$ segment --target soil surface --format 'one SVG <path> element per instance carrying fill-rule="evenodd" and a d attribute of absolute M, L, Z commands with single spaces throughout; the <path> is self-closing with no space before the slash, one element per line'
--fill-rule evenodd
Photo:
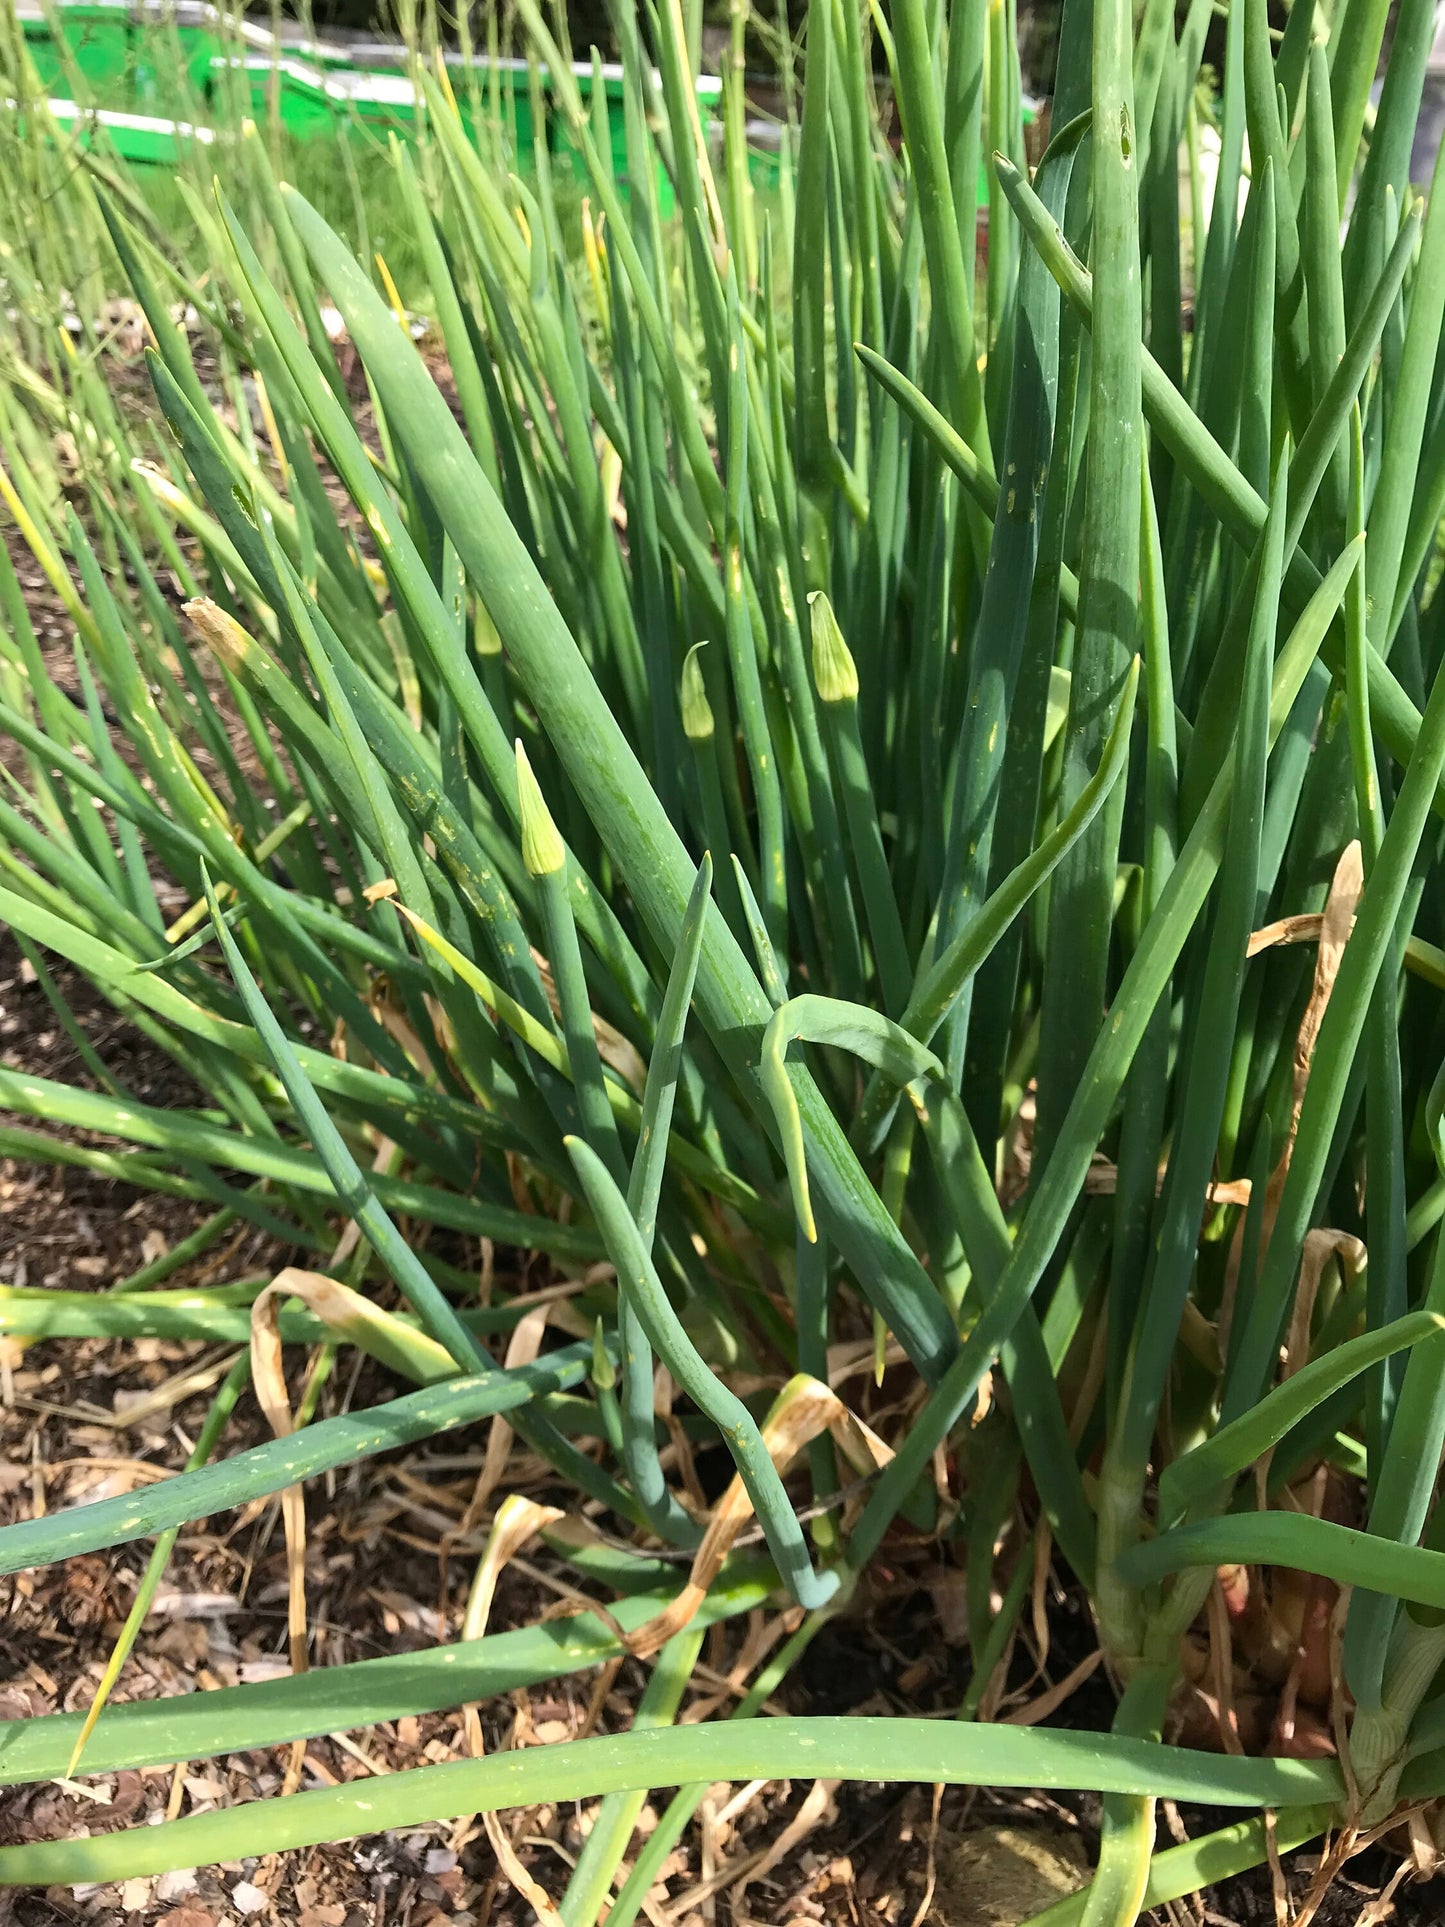
<path fill-rule="evenodd" d="M 1097 1848 L 1098 1800 L 946 1790 L 936 1811 L 928 1789 L 845 1784 L 820 1796 L 800 1784 L 720 1789 L 666 1863 L 646 1916 L 654 1922 L 822 1921 L 857 1927 L 1003 1927 L 1077 1885 Z M 445 1823 L 400 1834 L 103 1887 L 0 1894 L 0 1917 L 30 1927 L 62 1922 L 169 1927 L 295 1922 L 301 1927 L 523 1927 L 535 1914 L 501 1879 L 485 1832 Z M 0 1339 L 0 1523 L 126 1491 L 181 1467 L 230 1352 L 184 1342 L 68 1340 L 20 1346 Z M 312 1665 L 422 1648 L 456 1635 L 472 1561 L 440 1549 L 470 1498 L 488 1441 L 482 1426 L 414 1451 L 382 1456 L 307 1490 L 307 1563 Z M 188 1528 L 114 1696 L 148 1698 L 263 1679 L 288 1670 L 285 1548 L 275 1499 Z M 950 1714 L 969 1685 L 968 1653 L 958 1621 L 962 1574 L 933 1548 L 904 1542 L 853 1609 L 817 1641 L 775 1705 L 790 1712 Z M 0 1282 L 106 1291 L 176 1246 L 209 1210 L 76 1170 L 0 1160 Z M 149 1553 L 144 1543 L 0 1581 L 0 1718 L 87 1707 Z M 48 1784 L 0 1791 L 0 1843 L 96 1832 L 279 1793 L 288 1747 L 87 1779 L 85 1792 Z M 628 1729 L 646 1673 L 631 1661 L 490 1702 L 481 1715 L 489 1749 Z M 467 1755 L 463 1716 L 446 1712 L 306 1744 L 301 1785 L 326 1785 Z M 95 1082 L 10 935 L 0 931 L 0 1058 L 8 1065 L 87 1086 Z M 74 973 L 58 965 L 54 981 L 106 1067 L 149 1104 L 189 1105 L 197 1096 L 170 1058 L 134 1031 Z M 1399 1857 L 1374 1850 L 1338 1876 L 1315 1917 L 1322 1927 L 1440 1919 L 1439 1885 L 1403 1886 L 1374 1914 Z M 1093 1632 L 1079 1594 L 1053 1579 L 1049 1586 L 1050 1654 L 1021 1641 L 1009 1673 L 1019 1703 L 1035 1700 L 1093 1651 Z M 517 1853 L 535 1881 L 558 1898 L 594 1810 L 565 1805 L 507 1816 Z M 758 1613 L 710 1633 L 689 1714 L 722 1712 L 784 1616 Z M 489 1629 L 498 1632 L 577 1608 L 575 1580 L 549 1553 L 534 1553 L 504 1570 Z M 216 1285 L 277 1270 L 290 1255 L 252 1228 L 238 1228 L 172 1282 Z M 1275 1891 L 1261 1869 L 1157 1920 L 1275 1924 Z M 401 1387 L 370 1364 L 324 1386 L 319 1415 L 394 1396 Z M 1108 1726 L 1113 1695 L 1097 1670 L 1050 1716 L 1071 1725 Z M 1160 1816 L 1161 1846 L 1225 1823 L 1230 1815 L 1171 1809 Z M 538 1462 L 514 1451 L 507 1486 L 567 1505 Z M 225 1436 L 229 1452 L 270 1436 L 253 1398 L 244 1398 Z M 1292 1855 L 1283 1878 L 1296 1899 L 1311 1889 L 1318 1851 Z M 646 1806 L 633 1852 L 666 1801 Z"/>

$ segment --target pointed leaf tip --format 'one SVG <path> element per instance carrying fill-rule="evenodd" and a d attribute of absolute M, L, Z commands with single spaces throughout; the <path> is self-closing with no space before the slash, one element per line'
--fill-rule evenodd
<path fill-rule="evenodd" d="M 565 846 L 549 810 L 521 742 L 519 738 L 515 744 L 516 753 L 522 853 L 529 874 L 537 878 L 564 870 L 566 859 Z"/>
<path fill-rule="evenodd" d="M 601 1392 L 613 1389 L 616 1383 L 616 1372 L 607 1350 L 606 1338 L 602 1320 L 599 1316 L 595 1322 L 593 1338 L 593 1353 L 591 1377 L 593 1383 Z"/>
<path fill-rule="evenodd" d="M 681 680 L 680 706 L 684 733 L 690 742 L 702 742 L 711 739 L 715 726 L 714 714 L 708 699 L 700 666 L 697 659 L 699 651 L 707 645 L 704 641 L 690 649 L 684 661 Z"/>
<path fill-rule="evenodd" d="M 820 701 L 832 704 L 857 703 L 859 691 L 857 669 L 826 594 L 816 590 L 809 596 L 814 677 Z"/>

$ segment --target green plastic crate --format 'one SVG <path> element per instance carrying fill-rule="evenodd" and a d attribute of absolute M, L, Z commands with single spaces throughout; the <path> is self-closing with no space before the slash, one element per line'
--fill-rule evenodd
<path fill-rule="evenodd" d="M 26 47 L 58 121 L 81 129 L 93 118 L 125 158 L 140 164 L 174 163 L 181 140 L 208 137 L 207 110 L 226 94 L 232 120 L 241 112 L 265 121 L 275 104 L 286 132 L 301 140 L 393 131 L 404 137 L 416 118 L 416 101 L 402 45 L 383 41 L 287 43 L 252 25 L 223 22 L 213 8 L 187 0 L 165 11 L 130 6 L 125 0 L 59 0 L 47 8 L 20 9 Z M 521 171 L 532 171 L 536 132 L 525 61 L 473 62 L 482 100 L 491 101 L 493 74 L 497 73 L 509 140 Z M 610 65 L 601 71 L 614 170 L 625 180 L 627 170 L 621 70 Z M 561 160 L 576 161 L 559 116 L 545 117 L 550 151 Z M 722 83 L 705 75 L 698 82 L 698 102 L 705 121 L 718 112 Z M 448 60 L 460 112 L 469 121 L 469 96 L 459 55 Z M 591 66 L 578 63 L 572 71 L 583 100 L 590 100 L 595 80 Z"/>

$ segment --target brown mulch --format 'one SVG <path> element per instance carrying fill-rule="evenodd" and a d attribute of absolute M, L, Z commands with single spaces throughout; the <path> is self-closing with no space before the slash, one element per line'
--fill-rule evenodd
<path fill-rule="evenodd" d="M 1018 1838 L 1064 1867 L 1086 1867 L 1097 1841 L 1096 1799 L 948 1790 L 935 1820 L 928 1789 L 843 1785 L 795 1850 L 747 1891 L 739 1919 L 822 1921 L 850 1927 L 911 1927 L 933 1879 L 932 1927 L 990 1927 L 973 1854 L 1010 1853 Z M 108 1887 L 0 1895 L 0 1918 L 35 1927 L 59 1921 L 149 1927 L 226 1927 L 249 1920 L 313 1927 L 524 1927 L 531 1911 L 497 1879 L 491 1848 L 481 1833 L 456 1848 L 451 1824 Z M 485 1427 L 347 1470 L 308 1494 L 308 1588 L 314 1665 L 418 1649 L 455 1635 L 471 1561 L 454 1556 L 443 1588 L 437 1542 L 463 1510 L 485 1450 Z M 37 1344 L 9 1360 L 0 1412 L 0 1524 L 121 1491 L 181 1465 L 210 1393 L 189 1391 L 156 1407 L 155 1394 L 198 1368 L 218 1376 L 226 1355 L 179 1342 L 72 1340 Z M 256 1680 L 287 1670 L 285 1553 L 274 1499 L 187 1530 L 115 1697 L 158 1697 Z M 778 1701 L 794 1713 L 949 1713 L 968 1684 L 967 1652 L 949 1610 L 956 1588 L 936 1549 L 902 1543 L 855 1609 L 817 1641 Z M 0 1161 L 0 1281 L 105 1291 L 188 1234 L 207 1210 L 74 1171 L 42 1171 Z M 0 1581 L 0 1718 L 84 1709 L 103 1667 L 149 1550 L 141 1544 Z M 0 1791 L 0 1842 L 95 1832 L 277 1793 L 289 1750 L 285 1748 L 99 1777 L 103 1806 L 51 1784 Z M 629 1726 L 646 1674 L 631 1661 L 607 1681 L 594 1672 L 515 1694 L 484 1709 L 488 1747 L 542 1743 Z M 693 1828 L 667 1862 L 653 1919 L 707 1921 L 685 1904 L 707 1867 L 756 1856 L 801 1809 L 807 1785 L 768 1786 L 724 1827 Z M 322 1785 L 466 1754 L 461 1714 L 448 1712 L 307 1744 L 303 1785 Z M 88 1075 L 8 937 L 0 931 L 0 1054 L 6 1062 L 82 1084 Z M 188 1104 L 196 1097 L 180 1070 L 62 965 L 58 981 L 103 1059 L 148 1103 Z M 569 1805 L 511 1817 L 524 1863 L 556 1898 L 593 1812 Z M 569 1583 L 558 1563 L 542 1552 L 504 1572 L 491 1625 L 500 1631 L 570 1607 L 551 1585 Z M 173 1283 L 218 1283 L 279 1267 L 288 1255 L 242 1227 Z M 1322 1927 L 1353 1927 L 1395 1864 L 1376 1852 L 1339 1879 L 1317 1917 Z M 1277 1915 L 1265 1870 L 1219 1888 L 1192 1921 L 1273 1924 Z M 1054 1590 L 1050 1677 L 1060 1677 L 1093 1643 L 1078 1592 Z M 764 1629 L 762 1613 L 709 1635 L 701 1692 L 710 1694 Z M 397 1386 L 371 1365 L 327 1385 L 321 1414 L 395 1395 Z M 1059 1715 L 1081 1725 L 1108 1725 L 1112 1697 L 1097 1673 Z M 1438 1920 L 1436 1887 L 1401 1888 L 1390 1919 Z M 566 1504 L 541 1465 L 516 1455 L 508 1485 Z M 248 1397 L 226 1435 L 230 1451 L 267 1437 L 265 1422 Z M 1161 1843 L 1226 1822 L 1230 1815 L 1185 1813 L 1161 1816 Z M 1293 1856 L 1290 1887 L 1302 1894 L 1316 1863 L 1309 1853 Z M 152 1414 L 133 1424 L 127 1415 L 149 1394 Z M 642 1814 L 645 1831 L 666 1801 L 662 1794 Z M 1021 1650 L 1013 1676 L 1021 1685 L 1032 1667 Z M 713 1902 L 717 1920 L 732 1919 L 726 1894 Z M 719 1812 L 738 1789 L 719 1789 Z"/>
<path fill-rule="evenodd" d="M 454 1850 L 447 1823 L 409 1833 L 112 1887 L 0 1896 L 0 1918 L 207 1927 L 249 1918 L 322 1927 L 528 1921 L 531 1913 L 507 1890 L 495 1891 L 493 1853 L 483 1835 Z M 0 1524 L 128 1490 L 182 1464 L 210 1395 L 183 1382 L 200 1368 L 213 1383 L 227 1357 L 197 1343 L 66 1339 L 9 1351 L 0 1406 Z M 485 1426 L 347 1470 L 309 1493 L 307 1564 L 313 1665 L 424 1648 L 456 1633 L 472 1562 L 454 1555 L 442 1590 L 438 1535 L 461 1514 L 483 1459 Z M 285 1551 L 274 1499 L 188 1528 L 114 1697 L 148 1698 L 255 1681 L 287 1670 Z M 185 1237 L 207 1210 L 71 1170 L 41 1170 L 0 1160 L 0 1281 L 105 1291 Z M 144 1543 L 0 1581 L 0 1717 L 28 1717 L 87 1706 L 149 1553 Z M 105 1805 L 51 1784 L 0 1791 L 0 1844 L 138 1824 L 168 1809 L 181 1815 L 278 1792 L 288 1748 L 101 1776 L 88 1783 Z M 546 1742 L 629 1726 L 646 1673 L 631 1661 L 608 1683 L 586 1674 L 491 1704 L 483 1714 L 488 1746 Z M 304 1785 L 319 1785 L 466 1755 L 460 1713 L 408 1719 L 307 1746 Z M 8 1063 L 79 1084 L 91 1081 L 10 939 L 0 931 L 0 1056 Z M 148 1102 L 186 1104 L 196 1096 L 176 1067 L 61 965 L 57 981 L 107 1064 Z M 540 1552 L 504 1572 L 490 1625 L 500 1631 L 575 1607 L 557 1561 Z M 519 1815 L 534 1876 L 559 1893 L 592 1812 L 571 1807 Z M 900 1909 L 868 1901 L 880 1863 L 861 1890 L 844 1851 L 786 1866 L 752 1891 L 769 1905 L 843 1882 L 876 1922 L 896 1920 Z M 800 1806 L 806 1787 L 767 1788 L 734 1823 L 710 1830 L 709 1853 L 752 1852 Z M 218 1284 L 280 1266 L 288 1256 L 245 1227 L 170 1282 Z M 841 1798 L 832 1835 L 877 1834 L 904 1798 L 895 1791 Z M 327 1385 L 320 1415 L 393 1396 L 399 1388 L 372 1366 Z M 762 1615 L 713 1632 L 703 1655 L 712 1679 L 731 1672 L 744 1645 L 761 1634 Z M 269 1436 L 253 1400 L 244 1399 L 226 1437 L 231 1451 Z M 697 1846 L 685 1845 L 669 1860 L 666 1899 L 676 1899 L 697 1869 Z M 545 1469 L 516 1454 L 507 1484 L 554 1498 Z M 886 1653 L 876 1680 L 898 1669 Z M 849 1652 L 847 1677 L 864 1677 Z M 129 1416 L 149 1396 L 150 1416 Z"/>

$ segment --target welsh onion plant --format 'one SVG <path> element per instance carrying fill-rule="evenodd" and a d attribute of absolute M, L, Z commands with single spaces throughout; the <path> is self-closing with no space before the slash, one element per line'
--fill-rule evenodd
<path fill-rule="evenodd" d="M 1316 1836 L 1442 1793 L 1445 1557 L 1431 1506 L 1445 1432 L 1445 1040 L 1438 894 L 1445 699 L 1435 545 L 1445 498 L 1445 193 L 1422 200 L 1407 177 L 1432 9 L 1404 0 L 1365 145 L 1386 7 L 1295 8 L 1276 42 L 1262 0 L 1228 10 L 1213 196 L 1201 188 L 1199 71 L 1212 5 L 1066 0 L 1050 147 L 1029 172 L 1005 9 L 815 4 L 777 208 L 755 202 L 734 92 L 720 166 L 700 135 L 682 11 L 613 9 L 627 95 L 624 175 L 533 0 L 518 3 L 584 173 L 581 252 L 568 248 L 547 153 L 526 185 L 469 143 L 446 86 L 423 72 L 429 144 L 394 164 L 446 357 L 441 381 L 401 327 L 394 297 L 250 144 L 265 225 L 191 195 L 226 360 L 265 404 L 228 415 L 169 314 L 159 241 L 79 180 L 147 318 L 161 436 L 122 418 L 91 361 L 62 355 L 4 398 L 5 503 L 74 622 L 77 698 L 52 683 L 7 561 L 0 714 L 25 770 L 0 799 L 0 912 L 35 963 L 62 955 L 196 1078 L 204 1108 L 148 1109 L 94 1061 L 92 1091 L 0 1070 L 1 1146 L 213 1203 L 197 1241 L 251 1219 L 324 1266 L 339 1213 L 362 1234 L 340 1270 L 191 1292 L 144 1274 L 110 1295 L 5 1289 L 5 1332 L 251 1339 L 186 1472 L 155 1487 L 0 1532 L 0 1571 L 154 1536 L 374 1452 L 500 1413 L 633 1553 L 548 1516 L 552 1542 L 622 1605 L 575 1621 L 188 1699 L 0 1726 L 0 1776 L 20 1780 L 258 1745 L 469 1701 L 630 1649 L 660 1656 L 634 1733 L 438 1767 L 107 1836 L 0 1849 L 3 1880 L 105 1880 L 544 1799 L 606 1796 L 561 1917 L 630 1922 L 706 1785 L 719 1778 L 835 1776 L 1095 1789 L 1106 1797 L 1099 1867 L 1086 1893 L 1039 1918 L 1104 1927 Z M 901 1527 L 964 1552 L 974 1668 L 961 1722 L 751 1718 Z M 1172 1743 L 1198 1623 L 1228 1676 L 1219 1575 L 1264 1612 L 1299 1572 L 1345 1588 L 1339 1761 L 1232 1757 Z M 977 1716 L 1050 1545 L 1090 1599 L 1119 1704 L 1108 1734 L 1002 1727 Z M 565 1345 L 499 1365 L 483 1341 L 517 1327 L 521 1305 L 467 1306 L 468 1279 L 416 1235 L 433 1226 L 607 1269 Z M 293 1426 L 282 1381 L 276 1442 L 214 1459 L 249 1359 L 274 1410 L 281 1341 L 362 1346 L 420 1388 L 371 1410 Z M 806 1615 L 727 1722 L 671 1728 L 703 1626 L 776 1592 Z M 686 1394 L 694 1446 L 730 1454 L 737 1477 L 706 1514 L 675 1478 L 653 1404 L 659 1368 Z M 828 1384 L 830 1344 L 867 1334 L 904 1383 L 884 1438 Z M 1236 1826 L 1156 1855 L 1159 1797 L 1245 1809 Z M 42 424 L 58 405 L 87 437 L 74 500 L 47 484 Z M 618 1894 L 639 1792 L 682 1789 Z M 340 309 L 366 379 L 362 406 L 318 320 L 323 293 Z M 902 154 L 880 136 L 871 56 L 877 42 L 902 111 Z M 516 1521 L 499 1515 L 466 1622 L 476 1632 Z M 1332 1473 L 1350 1480 L 1359 1526 L 1305 1503 Z M 992 150 L 988 263 L 976 258 L 974 182 Z M 728 1555 L 752 1511 L 768 1558 Z M 1029 1551 L 994 1572 L 1010 1521 Z"/>

